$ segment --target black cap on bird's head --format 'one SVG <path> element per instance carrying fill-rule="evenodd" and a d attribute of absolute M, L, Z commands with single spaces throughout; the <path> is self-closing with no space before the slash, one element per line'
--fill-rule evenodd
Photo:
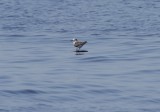
<path fill-rule="evenodd" d="M 70 41 L 78 41 L 78 39 L 74 38 Z"/>
<path fill-rule="evenodd" d="M 76 41 L 79 39 L 74 38 L 71 40 Z"/>

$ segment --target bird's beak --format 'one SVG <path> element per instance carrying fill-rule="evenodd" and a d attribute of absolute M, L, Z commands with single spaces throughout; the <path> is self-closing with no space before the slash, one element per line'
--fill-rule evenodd
<path fill-rule="evenodd" d="M 69 40 L 72 42 L 74 40 Z"/>

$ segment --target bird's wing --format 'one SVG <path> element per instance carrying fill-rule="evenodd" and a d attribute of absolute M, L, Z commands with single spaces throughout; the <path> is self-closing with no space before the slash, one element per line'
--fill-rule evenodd
<path fill-rule="evenodd" d="M 78 41 L 75 43 L 75 47 L 83 46 L 83 45 L 87 43 L 87 41 L 84 42 Z"/>

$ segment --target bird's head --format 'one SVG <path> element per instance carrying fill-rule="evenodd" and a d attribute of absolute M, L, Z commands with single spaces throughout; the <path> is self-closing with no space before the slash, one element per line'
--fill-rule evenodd
<path fill-rule="evenodd" d="M 72 42 L 77 41 L 79 40 L 75 38 L 74 38 L 70 41 L 74 41 Z"/>

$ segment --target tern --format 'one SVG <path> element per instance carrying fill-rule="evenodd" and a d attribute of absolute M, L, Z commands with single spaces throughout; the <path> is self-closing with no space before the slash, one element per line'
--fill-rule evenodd
<path fill-rule="evenodd" d="M 76 51 L 79 51 L 81 47 L 87 43 L 87 41 L 79 41 L 78 39 L 74 38 L 72 40 L 74 47 L 76 47 Z"/>

